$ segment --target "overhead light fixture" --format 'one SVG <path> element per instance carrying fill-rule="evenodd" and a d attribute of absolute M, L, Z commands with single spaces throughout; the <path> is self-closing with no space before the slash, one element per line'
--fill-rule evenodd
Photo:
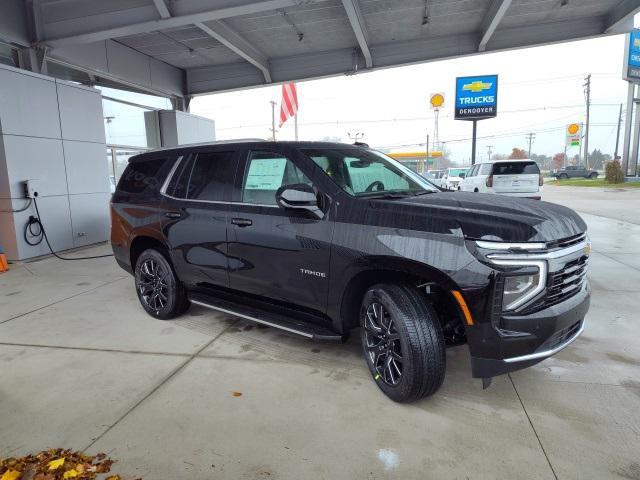
<path fill-rule="evenodd" d="M 430 23 L 429 3 L 429 0 L 425 0 L 425 8 L 424 13 L 421 24 L 423 26 Z"/>
<path fill-rule="evenodd" d="M 560 6 L 563 7 L 567 5 L 568 5 L 569 1 L 570 0 L 561 0 L 560 2 Z"/>

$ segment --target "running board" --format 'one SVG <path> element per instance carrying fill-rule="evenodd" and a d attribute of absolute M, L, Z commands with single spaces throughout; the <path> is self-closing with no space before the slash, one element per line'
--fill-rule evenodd
<path fill-rule="evenodd" d="M 196 293 L 189 294 L 190 303 L 239 317 L 305 337 L 315 341 L 336 342 L 344 342 L 346 337 L 321 326 L 307 322 L 303 322 L 289 316 L 256 308 L 249 306 L 226 300 Z"/>

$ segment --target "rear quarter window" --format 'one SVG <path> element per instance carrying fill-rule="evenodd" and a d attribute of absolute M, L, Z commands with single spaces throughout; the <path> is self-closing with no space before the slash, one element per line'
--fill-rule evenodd
<path fill-rule="evenodd" d="M 159 191 L 170 169 L 172 163 L 169 158 L 158 158 L 146 160 L 136 161 L 129 163 L 119 181 L 116 193 L 120 193 L 132 195 L 148 195 Z"/>
<path fill-rule="evenodd" d="M 493 175 L 507 175 L 530 174 L 539 174 L 540 172 L 538 165 L 534 162 L 501 162 L 493 165 Z"/>

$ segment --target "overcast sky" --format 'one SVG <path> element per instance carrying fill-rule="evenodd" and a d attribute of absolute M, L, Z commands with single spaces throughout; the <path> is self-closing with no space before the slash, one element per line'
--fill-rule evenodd
<path fill-rule="evenodd" d="M 509 153 L 513 147 L 527 148 L 526 133 L 536 133 L 532 153 L 553 155 L 564 150 L 564 128 L 568 123 L 585 121 L 584 76 L 592 73 L 592 98 L 590 150 L 597 148 L 613 155 L 619 105 L 626 102 L 627 84 L 621 79 L 625 36 L 619 35 L 570 43 L 465 57 L 456 59 L 297 83 L 299 103 L 299 139 L 321 140 L 327 137 L 349 141 L 348 133 L 363 132 L 365 141 L 373 147 L 401 150 L 423 150 L 427 132 L 433 136 L 435 114 L 429 109 L 428 98 L 431 93 L 444 92 L 447 104 L 440 114 L 440 140 L 445 141 L 454 161 L 469 163 L 471 152 L 471 123 L 452 120 L 455 77 L 482 74 L 499 74 L 498 117 L 478 123 L 478 153 L 480 160 L 487 157 L 487 146 L 492 145 L 494 153 Z M 281 86 L 271 86 L 197 97 L 192 100 L 190 112 L 216 120 L 216 135 L 218 140 L 249 137 L 270 138 L 272 99 L 280 104 Z M 277 134 L 277 139 L 294 140 L 293 120 L 289 120 Z"/>

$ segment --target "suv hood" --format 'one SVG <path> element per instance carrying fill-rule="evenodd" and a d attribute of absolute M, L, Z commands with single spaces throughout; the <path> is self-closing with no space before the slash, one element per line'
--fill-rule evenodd
<path fill-rule="evenodd" d="M 429 194 L 398 200 L 380 200 L 393 210 L 398 209 L 398 213 L 421 214 L 417 210 L 421 207 L 426 215 L 435 214 L 455 219 L 461 227 L 465 237 L 480 240 L 512 242 L 546 242 L 568 238 L 586 232 L 587 228 L 585 223 L 579 215 L 571 209 L 555 204 L 542 201 L 487 194 L 463 192 Z"/>

